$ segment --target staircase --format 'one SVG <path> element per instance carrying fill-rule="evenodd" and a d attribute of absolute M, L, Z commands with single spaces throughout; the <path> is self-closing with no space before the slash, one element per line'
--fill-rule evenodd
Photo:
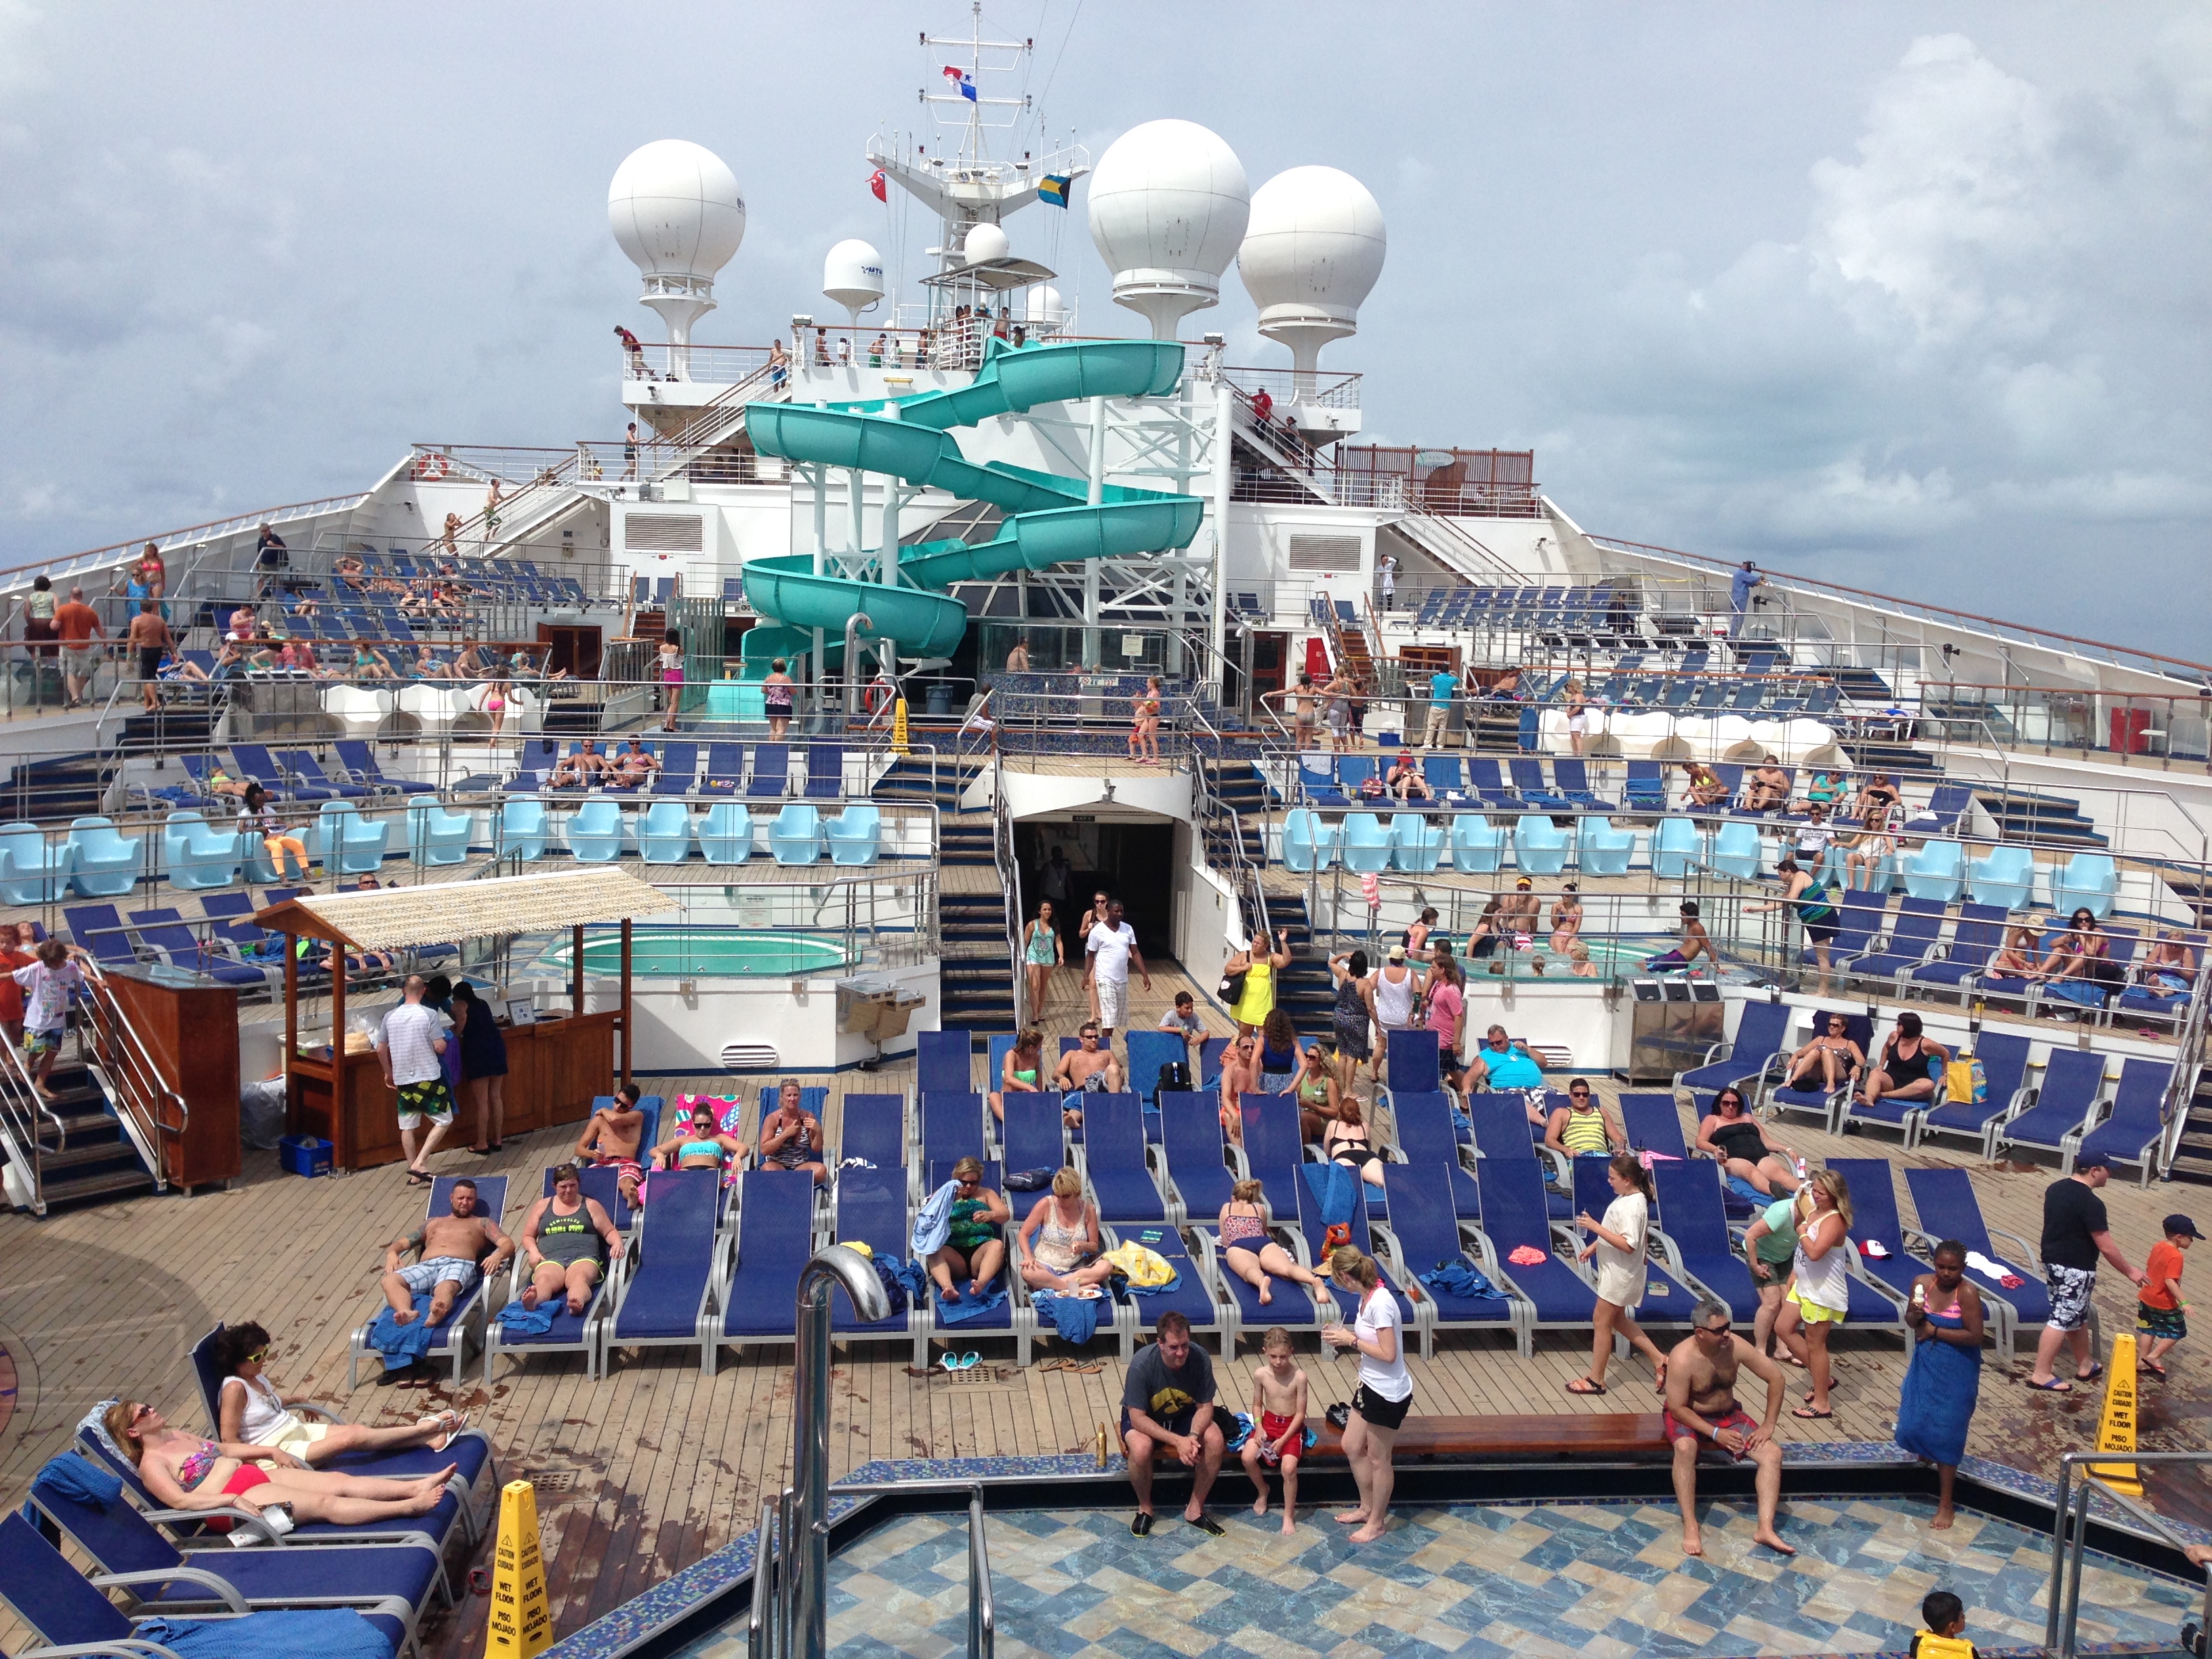
<path fill-rule="evenodd" d="M 133 714 L 126 717 L 116 743 L 117 752 L 125 757 L 182 752 L 203 752 L 213 747 L 215 724 L 222 711 L 207 704 L 185 705 L 164 705 L 158 712 Z"/>
<path fill-rule="evenodd" d="M 1942 769 L 1934 756 L 1907 743 L 1839 737 L 1840 744 L 1856 769 L 1884 771 L 1896 776 L 1940 776 Z"/>
<path fill-rule="evenodd" d="M 11 819 L 42 823 L 64 823 L 76 817 L 101 813 L 106 790 L 103 757 L 93 753 L 22 762 L 15 766 L 5 788 L 4 812 Z"/>
<path fill-rule="evenodd" d="M 915 801 L 934 805 L 942 813 L 957 813 L 962 795 L 984 769 L 980 760 L 957 760 L 946 756 L 939 757 L 933 768 L 928 757 L 896 757 L 870 789 L 871 799 L 880 801 Z M 986 821 L 981 862 L 991 863 L 988 824 Z"/>
<path fill-rule="evenodd" d="M 35 1112 L 25 1103 L 26 1092 L 13 1075 L 4 1109 L 0 1109 L 0 1145 L 3 1143 L 9 1161 L 4 1175 L 7 1199 L 12 1206 L 43 1217 L 52 1205 L 108 1199 L 153 1190 L 155 1183 L 132 1141 L 125 1133 L 88 1065 L 66 1057 L 57 1063 L 47 1082 L 54 1100 Z"/>
<path fill-rule="evenodd" d="M 1316 949 L 1304 897 L 1270 894 L 1267 902 L 1269 924 L 1278 931 L 1288 933 L 1293 962 L 1276 976 L 1275 1002 L 1290 1014 L 1303 1037 L 1310 1037 L 1331 1029 L 1334 1001 L 1334 983 L 1324 957 Z"/>
<path fill-rule="evenodd" d="M 994 882 L 989 891 L 954 893 L 940 883 L 939 899 L 940 946 L 940 1014 L 943 1025 L 1011 1030 L 1017 1015 L 1006 945 L 1006 896 Z M 993 817 L 988 812 L 948 814 L 939 821 L 940 867 L 994 868 Z"/>
<path fill-rule="evenodd" d="M 2206 1072 L 2200 1070 L 2196 1088 L 2186 1105 L 2187 1121 L 2178 1142 L 2168 1179 L 2212 1187 L 2212 1083 Z"/>
<path fill-rule="evenodd" d="M 2069 845 L 2088 849 L 2106 848 L 2107 840 L 2080 811 L 2077 799 L 2014 787 L 1976 789 L 1976 804 L 1996 822 L 2001 840 L 2033 839 L 2045 844 Z"/>

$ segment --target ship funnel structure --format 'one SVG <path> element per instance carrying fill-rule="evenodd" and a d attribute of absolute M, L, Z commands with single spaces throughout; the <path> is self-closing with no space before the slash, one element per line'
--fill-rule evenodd
<path fill-rule="evenodd" d="M 823 287 L 824 296 L 847 312 L 852 327 L 858 329 L 860 315 L 881 300 L 886 289 L 882 257 L 871 244 L 858 239 L 848 239 L 836 244 L 826 256 Z"/>
<path fill-rule="evenodd" d="M 1267 181 L 1251 198 L 1249 222 L 1238 256 L 1239 276 L 1259 311 L 1259 331 L 1290 347 L 1301 385 L 1309 386 L 1322 345 L 1356 332 L 1358 307 L 1377 282 L 1386 259 L 1387 238 L 1382 211 L 1371 193 L 1354 178 L 1334 167 L 1307 166 L 1290 169 Z"/>
<path fill-rule="evenodd" d="M 686 140 L 664 139 L 643 145 L 623 160 L 610 185 L 608 201 L 609 221 L 617 243 L 641 270 L 644 284 L 641 301 L 661 314 L 679 365 L 694 321 L 714 306 L 713 279 L 737 252 L 744 234 L 747 212 L 737 181 L 727 166 L 709 150 Z"/>
<path fill-rule="evenodd" d="M 1181 318 L 1218 303 L 1220 279 L 1244 239 L 1251 207 L 1248 178 L 1240 161 L 1222 138 L 1201 125 L 1178 119 L 1160 119 L 1139 125 L 1118 138 L 1097 165 L 1087 194 L 1093 241 L 1113 275 L 1114 299 L 1149 319 L 1155 339 L 1173 339 Z"/>

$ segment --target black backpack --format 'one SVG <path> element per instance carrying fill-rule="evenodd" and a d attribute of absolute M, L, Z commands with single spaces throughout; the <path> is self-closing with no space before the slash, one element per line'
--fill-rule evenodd
<path fill-rule="evenodd" d="M 1158 1091 L 1181 1092 L 1189 1092 L 1193 1087 L 1189 1066 L 1184 1062 L 1168 1062 L 1160 1066 L 1156 1085 Z"/>

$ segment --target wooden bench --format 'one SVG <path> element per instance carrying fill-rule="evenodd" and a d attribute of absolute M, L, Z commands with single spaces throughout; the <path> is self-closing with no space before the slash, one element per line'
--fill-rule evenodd
<path fill-rule="evenodd" d="M 1394 1443 L 1393 1462 L 1541 1460 L 1669 1461 L 1672 1454 L 1664 1437 L 1661 1413 L 1539 1415 L 1424 1415 L 1417 1410 L 1407 1420 Z M 1308 1461 L 1342 1461 L 1340 1432 L 1316 1419 L 1317 1443 L 1306 1455 Z"/>

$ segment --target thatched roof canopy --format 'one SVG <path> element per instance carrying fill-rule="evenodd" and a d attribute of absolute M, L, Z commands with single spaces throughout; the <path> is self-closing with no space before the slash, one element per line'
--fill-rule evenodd
<path fill-rule="evenodd" d="M 265 909 L 254 917 L 258 924 L 273 931 L 362 949 L 385 950 L 490 935 L 532 933 L 580 925 L 611 922 L 678 908 L 678 900 L 619 868 L 607 867 L 296 897 Z"/>

